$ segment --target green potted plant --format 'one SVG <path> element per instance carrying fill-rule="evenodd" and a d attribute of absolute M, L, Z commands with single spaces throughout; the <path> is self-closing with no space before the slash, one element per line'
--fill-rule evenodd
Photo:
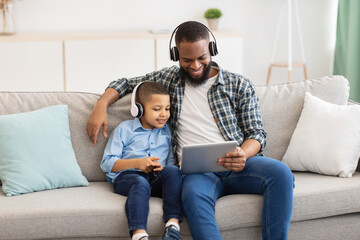
<path fill-rule="evenodd" d="M 204 14 L 204 18 L 206 18 L 208 23 L 209 28 L 212 30 L 217 30 L 219 18 L 223 15 L 220 9 L 216 8 L 210 8 L 206 10 Z"/>

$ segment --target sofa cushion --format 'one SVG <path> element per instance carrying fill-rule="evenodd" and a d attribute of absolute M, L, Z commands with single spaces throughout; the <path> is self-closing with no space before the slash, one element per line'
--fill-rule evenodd
<path fill-rule="evenodd" d="M 292 221 L 301 221 L 309 219 L 313 219 L 350 213 L 360 212 L 360 201 L 356 200 L 360 198 L 360 172 L 355 172 L 352 178 L 340 178 L 333 176 L 328 176 L 306 172 L 295 172 L 294 204 L 293 207 Z"/>
<path fill-rule="evenodd" d="M 0 193 L 1 206 L 0 211 L 0 239 L 45 239 L 87 237 L 128 237 L 128 227 L 124 207 L 126 198 L 113 192 L 112 186 L 106 182 L 91 182 L 88 188 L 66 188 L 28 194 L 7 198 L 4 194 Z M 296 222 L 324 217 L 340 215 L 355 212 L 360 212 L 360 201 L 355 201 L 360 198 L 360 173 L 356 172 L 352 178 L 341 178 L 304 172 L 295 174 L 294 204 L 292 218 L 292 222 Z M 243 195 L 231 195 L 220 198 L 217 202 L 215 211 L 218 224 L 221 231 L 225 231 L 247 227 L 261 227 L 261 219 L 263 196 L 242 194 Z M 162 209 L 162 199 L 153 197 L 150 200 L 150 211 L 148 221 L 148 228 L 150 235 L 160 237 L 163 232 Z M 190 235 L 186 220 L 181 225 L 181 231 L 183 235 Z"/>
<path fill-rule="evenodd" d="M 66 105 L 58 105 L 44 108 L 29 112 L 5 115 L 0 115 L 0 178 L 3 184 L 2 187 L 7 196 L 11 196 L 29 192 L 46 190 L 63 187 L 84 186 L 89 184 L 81 172 L 81 170 L 76 161 L 74 151 L 71 144 L 68 114 L 68 109 Z"/>
<path fill-rule="evenodd" d="M 83 238 L 111 236 L 129 237 L 127 221 L 124 209 L 126 198 L 113 192 L 111 184 L 104 182 L 91 182 L 89 186 L 85 188 L 66 188 L 21 195 L 10 198 L 5 197 L 4 193 L 0 193 L 0 200 L 1 204 L 0 213 L 0 239 L 44 239 L 69 238 L 83 237 Z M 150 203 L 149 228 L 150 232 L 158 231 L 162 233 L 164 224 L 162 220 L 162 200 L 159 198 L 151 198 Z"/>
<path fill-rule="evenodd" d="M 288 165 L 291 170 L 306 171 L 316 172 L 321 174 L 332 175 L 343 177 L 350 177 L 355 172 L 360 154 L 360 106 L 354 105 L 337 105 L 326 102 L 306 92 L 304 106 L 296 128 L 293 134 L 288 148 L 283 158 L 283 162 Z"/>
<path fill-rule="evenodd" d="M 257 94 L 259 98 L 264 127 L 267 133 L 267 140 L 264 152 L 265 155 L 280 160 L 285 153 L 292 135 L 295 129 L 303 107 L 305 92 L 308 92 L 330 103 L 341 105 L 346 105 L 349 95 L 349 83 L 343 76 L 329 76 L 316 79 L 275 85 L 265 86 L 260 86 L 256 88 Z"/>

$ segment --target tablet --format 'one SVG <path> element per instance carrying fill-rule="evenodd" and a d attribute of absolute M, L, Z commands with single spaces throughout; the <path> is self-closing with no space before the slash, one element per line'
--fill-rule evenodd
<path fill-rule="evenodd" d="M 212 172 L 230 171 L 224 167 L 217 164 L 218 158 L 224 157 L 226 153 L 236 150 L 237 145 L 237 141 L 228 141 L 226 142 L 222 142 L 208 143 L 192 145 L 185 145 L 182 150 L 182 159 L 181 170 L 183 174 L 201 173 Z"/>

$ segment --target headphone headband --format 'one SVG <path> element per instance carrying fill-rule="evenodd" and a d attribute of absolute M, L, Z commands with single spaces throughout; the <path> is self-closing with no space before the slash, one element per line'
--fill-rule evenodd
<path fill-rule="evenodd" d="M 176 46 L 172 47 L 171 46 L 172 40 L 174 35 L 177 31 L 181 24 L 174 29 L 174 30 L 171 35 L 170 41 L 169 43 L 170 59 L 174 61 L 178 61 L 179 59 L 179 54 Z M 212 36 L 214 40 L 215 41 L 209 41 L 209 47 L 210 55 L 212 56 L 216 56 L 218 53 L 216 39 L 214 35 L 210 29 L 205 25 L 201 23 L 200 24 L 205 27 Z"/>

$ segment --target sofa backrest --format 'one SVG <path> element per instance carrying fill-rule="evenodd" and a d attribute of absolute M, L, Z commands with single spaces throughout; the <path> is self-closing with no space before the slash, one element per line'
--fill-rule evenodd
<path fill-rule="evenodd" d="M 333 76 L 299 82 L 294 82 L 289 84 L 285 84 L 257 87 L 256 90 L 260 100 L 260 105 L 263 117 L 264 127 L 267 132 L 267 145 L 264 152 L 267 156 L 278 159 L 282 159 L 298 120 L 302 109 L 305 90 L 327 101 L 338 104 L 346 104 L 349 94 L 349 88 L 348 81 L 344 78 L 340 76 Z M 86 131 L 86 124 L 95 103 L 101 95 L 89 93 L 67 92 L 0 92 L 0 115 L 30 111 L 53 105 L 64 104 L 68 104 L 70 127 L 73 147 L 79 164 L 85 177 L 90 181 L 105 181 L 105 175 L 102 171 L 99 166 L 107 140 L 101 136 L 98 137 L 98 142 L 94 147 Z M 128 119 L 132 119 L 130 112 L 130 94 L 115 103 L 108 109 L 109 124 L 108 129 L 108 135 L 121 122 Z"/>
<path fill-rule="evenodd" d="M 264 153 L 266 156 L 281 160 L 286 151 L 292 135 L 295 129 L 303 108 L 305 92 L 309 92 L 313 95 L 318 97 L 328 102 L 340 105 L 346 105 L 349 97 L 349 85 L 348 80 L 341 76 L 329 76 L 316 79 L 302 81 L 275 85 L 263 86 L 256 87 L 257 94 L 259 98 L 264 127 L 267 133 L 267 144 L 265 148 Z"/>
<path fill-rule="evenodd" d="M 63 92 L 0 92 L 0 115 L 24 112 L 30 111 L 42 108 L 47 106 L 64 104 L 68 105 L 68 110 L 72 143 L 78 163 L 82 170 L 83 175 L 90 181 L 106 181 L 105 176 L 99 165 L 101 160 L 106 143 L 106 138 L 100 136 L 97 144 L 93 146 L 91 141 L 86 132 L 86 124 L 95 103 L 101 96 L 97 94 L 87 93 Z M 129 110 L 130 100 L 129 95 L 114 104 L 108 109 L 109 119 L 109 134 L 120 122 L 131 118 Z"/>

